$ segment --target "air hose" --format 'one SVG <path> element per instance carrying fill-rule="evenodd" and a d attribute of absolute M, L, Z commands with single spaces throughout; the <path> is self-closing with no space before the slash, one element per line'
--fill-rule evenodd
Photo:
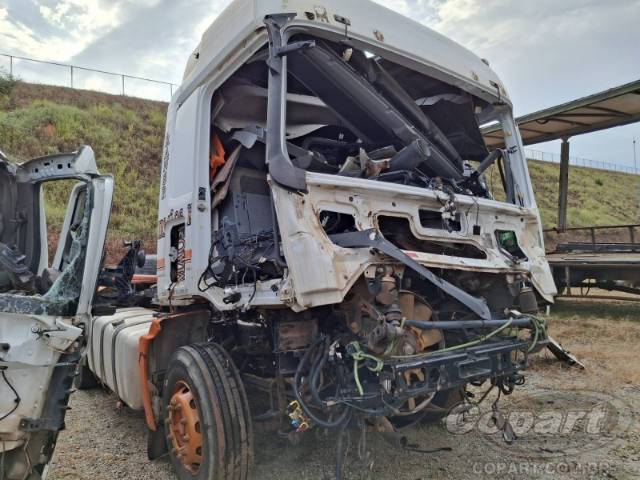
<path fill-rule="evenodd" d="M 328 420 L 318 417 L 311 409 L 303 398 L 300 390 L 302 373 L 304 367 L 308 362 L 313 352 L 320 344 L 325 342 L 325 338 L 324 335 L 318 338 L 307 350 L 298 365 L 294 378 L 293 390 L 297 401 L 307 416 L 315 423 L 325 428 L 334 428 L 339 427 L 345 424 L 349 421 L 352 409 L 347 405 L 340 413 L 335 420 Z M 310 381 L 312 379 L 308 377 Z"/>
<path fill-rule="evenodd" d="M 478 345 L 495 336 L 507 329 L 515 322 L 512 316 L 502 325 L 489 333 L 471 341 L 437 350 L 430 352 L 411 355 L 392 355 L 387 358 L 393 359 L 414 359 L 436 354 L 458 350 Z M 373 372 L 380 372 L 384 367 L 385 363 L 384 358 L 369 354 L 363 351 L 361 346 L 356 340 L 349 344 L 353 351 L 351 354 L 354 362 L 353 369 L 354 375 L 354 379 L 360 395 L 365 394 L 359 376 L 360 361 L 368 360 L 376 365 L 366 367 Z M 531 345 L 528 350 L 529 353 L 536 347 L 541 336 L 546 338 L 546 322 L 542 319 L 532 315 L 528 315 L 534 330 Z"/>

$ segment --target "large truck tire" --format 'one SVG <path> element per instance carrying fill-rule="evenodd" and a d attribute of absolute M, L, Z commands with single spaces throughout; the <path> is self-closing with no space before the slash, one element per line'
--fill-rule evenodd
<path fill-rule="evenodd" d="M 177 476 L 181 480 L 246 480 L 253 455 L 252 448 L 253 442 L 251 420 L 247 397 L 239 374 L 231 358 L 221 346 L 212 343 L 191 345 L 179 348 L 169 362 L 163 390 L 163 405 L 164 427 L 169 455 Z"/>

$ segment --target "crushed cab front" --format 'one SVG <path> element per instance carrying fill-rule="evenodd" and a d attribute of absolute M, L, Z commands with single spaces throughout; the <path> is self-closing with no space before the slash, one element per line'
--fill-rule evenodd
<path fill-rule="evenodd" d="M 93 151 L 88 147 L 82 147 L 76 152 L 39 158 L 20 164 L 11 163 L 5 158 L 0 158 L 0 457 L 3 465 L 2 478 L 9 480 L 42 477 L 54 449 L 58 431 L 64 428 L 64 418 L 82 345 L 84 329 L 89 317 L 103 250 L 113 191 L 113 178 L 98 175 Z M 66 211 L 59 216 L 54 204 L 62 198 L 68 202 Z"/>

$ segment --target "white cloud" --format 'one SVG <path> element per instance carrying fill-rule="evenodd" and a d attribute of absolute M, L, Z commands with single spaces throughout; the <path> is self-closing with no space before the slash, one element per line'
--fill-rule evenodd
<path fill-rule="evenodd" d="M 375 0 L 375 1 L 396 12 L 408 16 L 411 12 L 410 7 L 406 0 Z"/>
<path fill-rule="evenodd" d="M 66 61 L 95 41 L 120 22 L 121 11 L 120 4 L 113 2 L 104 3 L 99 0 L 61 0 L 53 7 L 35 2 L 42 19 L 53 28 L 49 34 L 35 30 L 29 25 L 9 16 L 9 12 L 5 7 L 0 14 L 0 42 L 3 50 L 18 55 L 22 55 L 51 60 Z"/>
<path fill-rule="evenodd" d="M 10 18 L 6 8 L 0 8 L 0 36 L 2 39 L 3 50 L 6 49 L 10 53 L 23 53 L 35 47 L 36 43 L 34 40 L 35 34 L 32 30 L 23 24 Z"/>
<path fill-rule="evenodd" d="M 489 60 L 510 91 L 518 115 L 640 78 L 640 64 L 638 60 L 640 0 L 458 0 L 374 0 L 389 8 L 431 27 Z M 202 33 L 231 0 L 0 0 L 0 51 L 45 59 L 73 62 L 85 66 L 176 82 L 180 80 L 186 60 L 199 41 Z M 600 150 L 603 156 L 612 148 L 603 144 Z M 90 85 L 101 86 L 96 79 Z M 592 157 L 597 149 L 591 148 Z"/>
<path fill-rule="evenodd" d="M 65 16 L 68 12 L 71 6 L 70 2 L 62 2 L 57 4 L 54 8 L 49 7 L 45 5 L 40 6 L 39 10 L 43 17 L 51 23 L 59 26 L 64 27 Z"/>

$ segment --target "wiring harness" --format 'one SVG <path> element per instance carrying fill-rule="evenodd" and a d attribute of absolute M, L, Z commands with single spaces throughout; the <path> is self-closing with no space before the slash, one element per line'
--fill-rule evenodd
<path fill-rule="evenodd" d="M 514 312 L 513 316 L 506 319 L 497 327 L 487 333 L 476 335 L 473 339 L 436 350 L 410 355 L 392 355 L 393 347 L 387 348 L 383 354 L 376 355 L 366 350 L 359 341 L 340 338 L 332 342 L 328 335 L 322 334 L 307 350 L 298 365 L 295 375 L 293 387 L 296 400 L 304 412 L 314 424 L 327 428 L 335 428 L 343 425 L 354 411 L 376 416 L 393 414 L 397 414 L 406 398 L 378 388 L 366 388 L 363 382 L 362 373 L 363 367 L 375 377 L 382 378 L 391 370 L 404 362 L 413 362 L 435 356 L 458 351 L 485 344 L 506 333 L 505 338 L 519 339 L 522 326 L 526 324 L 531 332 L 526 341 L 528 342 L 527 353 L 532 352 L 547 335 L 547 327 L 544 319 L 531 315 L 524 315 Z M 427 396 L 412 413 L 416 413 L 427 406 L 431 397 Z M 509 379 L 499 383 L 510 384 Z M 332 368 L 324 368 L 331 363 Z"/>

